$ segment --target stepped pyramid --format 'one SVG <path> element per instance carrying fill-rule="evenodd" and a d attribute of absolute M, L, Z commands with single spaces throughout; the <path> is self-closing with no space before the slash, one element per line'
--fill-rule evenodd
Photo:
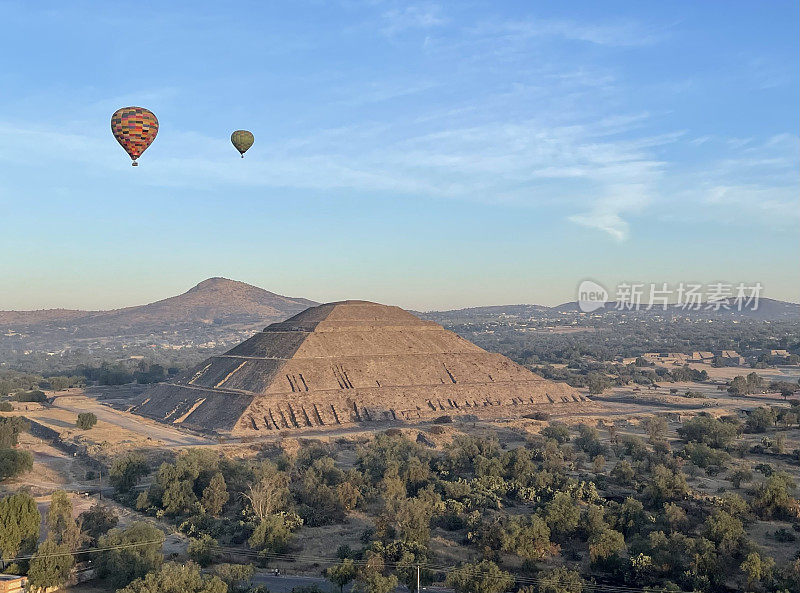
<path fill-rule="evenodd" d="M 172 382 L 160 384 L 144 392 L 142 402 L 130 411 L 162 421 L 195 429 L 240 434 L 263 434 L 271 431 L 334 427 L 361 422 L 415 420 L 443 415 L 510 416 L 586 399 L 566 384 L 546 380 L 501 355 L 488 352 L 431 321 L 422 320 L 400 308 L 363 301 L 345 301 L 313 307 L 283 322 L 273 324 L 224 354 L 213 356 Z"/>

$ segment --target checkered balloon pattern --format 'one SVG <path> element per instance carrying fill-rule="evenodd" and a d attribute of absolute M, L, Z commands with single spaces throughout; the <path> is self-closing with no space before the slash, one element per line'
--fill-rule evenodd
<path fill-rule="evenodd" d="M 112 115 L 111 124 L 112 133 L 119 143 L 135 162 L 150 145 L 156 137 L 159 126 L 156 116 L 149 110 L 139 107 L 126 107 L 118 110 Z"/>

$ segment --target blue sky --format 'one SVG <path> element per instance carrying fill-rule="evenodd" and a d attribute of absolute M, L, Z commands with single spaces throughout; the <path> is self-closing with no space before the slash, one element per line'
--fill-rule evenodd
<path fill-rule="evenodd" d="M 798 205 L 798 2 L 356 2 L 0 2 L 5 34 L 0 39 L 0 310 L 54 307 L 108 308 L 142 303 L 173 295 L 212 275 L 235 278 L 278 292 L 322 301 L 361 298 L 422 309 L 506 303 L 554 304 L 574 299 L 578 282 L 590 277 L 610 287 L 619 282 L 762 282 L 765 296 L 799 301 L 800 209 Z M 114 109 L 137 104 L 155 111 L 162 128 L 136 169 L 110 134 L 109 121 Z M 243 160 L 228 143 L 231 130 L 253 130 L 257 142 Z"/>

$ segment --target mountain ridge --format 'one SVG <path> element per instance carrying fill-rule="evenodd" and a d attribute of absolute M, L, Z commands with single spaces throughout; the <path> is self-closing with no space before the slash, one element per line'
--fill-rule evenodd
<path fill-rule="evenodd" d="M 144 304 L 104 310 L 91 310 L 56 308 L 50 309 L 0 311 L 0 326 L 37 324 L 67 320 L 73 321 L 101 317 L 117 317 L 132 313 L 142 312 L 154 314 L 160 317 L 171 313 L 170 306 L 176 304 L 181 307 L 192 305 L 197 309 L 201 308 L 213 314 L 214 305 L 222 312 L 237 312 L 229 298 L 234 297 L 236 305 L 250 305 L 266 314 L 267 318 L 283 315 L 283 309 L 294 310 L 301 306 L 307 308 L 318 304 L 308 299 L 280 295 L 246 283 L 221 277 L 214 277 L 204 280 L 181 294 Z M 183 315 L 175 315 L 172 319 L 186 317 L 185 308 Z M 223 303 L 219 299 L 228 299 Z M 285 305 L 281 309 L 278 305 Z"/>

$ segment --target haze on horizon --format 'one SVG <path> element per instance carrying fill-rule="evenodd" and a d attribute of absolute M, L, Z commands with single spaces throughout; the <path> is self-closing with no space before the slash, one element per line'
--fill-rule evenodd
<path fill-rule="evenodd" d="M 0 75 L 0 258 L 3 272 L 0 309 L 82 308 L 105 309 L 140 304 L 179 294 L 205 278 L 222 275 L 286 295 L 324 301 L 359 298 L 424 310 L 511 303 L 557 304 L 574 299 L 578 282 L 589 277 L 611 287 L 620 282 L 761 282 L 764 297 L 800 301 L 798 177 L 798 3 L 672 3 L 668 4 L 571 2 L 568 7 L 526 2 L 452 4 L 344 1 L 270 6 L 260 3 L 140 3 L 128 18 L 130 31 L 119 31 L 119 7 L 94 3 L 2 2 L 6 25 L 0 48 L 7 59 Z M 135 170 L 108 130 L 112 111 L 129 104 L 154 110 L 161 123 L 158 137 Z M 252 129 L 257 140 L 243 161 L 228 142 L 231 130 Z"/>

